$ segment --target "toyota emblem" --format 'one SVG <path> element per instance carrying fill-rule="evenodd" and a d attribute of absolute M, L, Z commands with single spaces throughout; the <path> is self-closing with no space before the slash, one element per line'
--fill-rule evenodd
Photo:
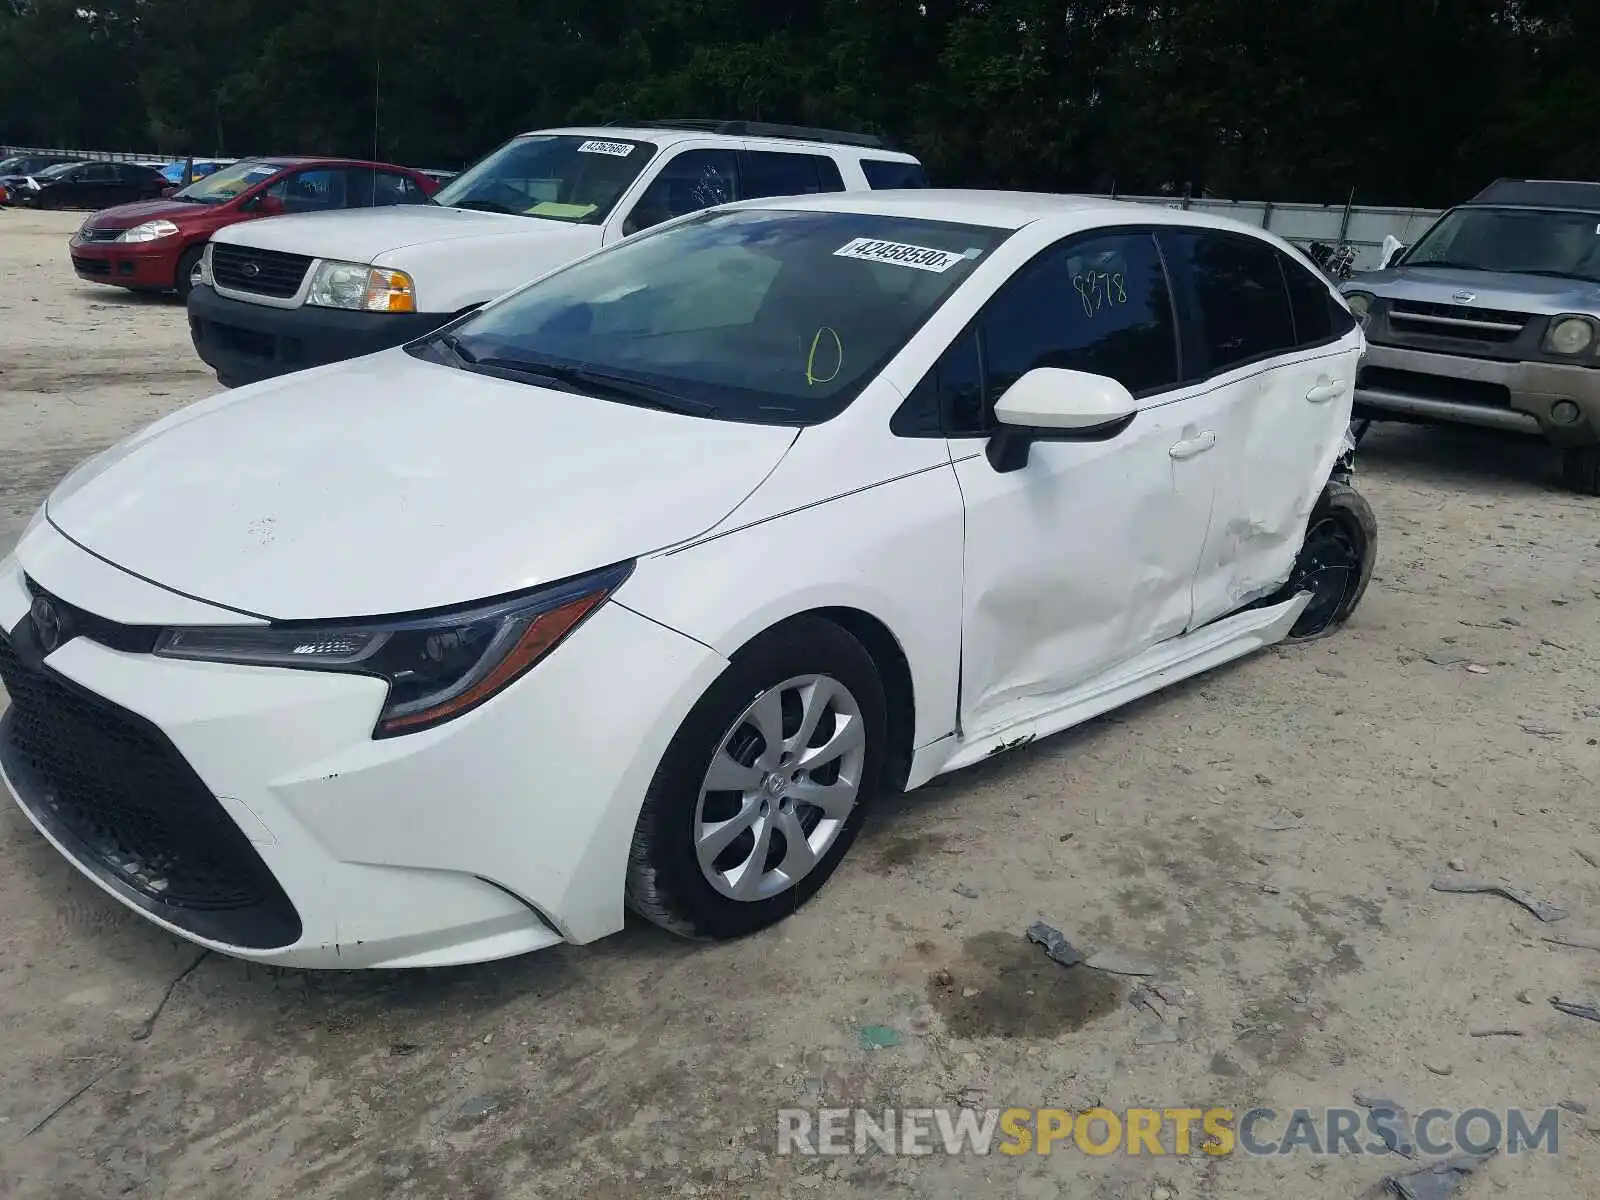
<path fill-rule="evenodd" d="M 255 261 L 248 261 L 241 266 L 241 273 L 248 278 L 253 278 L 260 274 L 260 267 Z"/>
<path fill-rule="evenodd" d="M 1459 290 L 1454 292 L 1452 298 L 1456 301 L 1463 304 L 1470 304 L 1476 300 L 1476 294 L 1467 290 Z"/>
<path fill-rule="evenodd" d="M 55 606 L 46 596 L 36 596 L 32 603 L 30 613 L 35 632 L 41 647 L 47 655 L 60 647 L 63 630 L 61 616 Z"/>

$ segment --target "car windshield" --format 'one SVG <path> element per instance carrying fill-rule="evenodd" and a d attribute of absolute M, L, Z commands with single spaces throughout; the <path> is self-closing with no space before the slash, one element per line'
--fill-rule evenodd
<path fill-rule="evenodd" d="M 284 165 L 267 162 L 241 162 L 220 170 L 183 188 L 173 196 L 176 200 L 212 204 L 224 203 L 259 183 L 276 175 L 285 169 Z"/>
<path fill-rule="evenodd" d="M 493 304 L 412 350 L 469 369 L 619 400 L 730 420 L 793 425 L 815 424 L 840 412 L 1006 236 L 1006 230 L 851 212 L 753 209 L 704 212 L 581 260 Z"/>
<path fill-rule="evenodd" d="M 1551 210 L 1469 207 L 1452 210 L 1427 232 L 1403 259 L 1403 265 L 1453 267 L 1495 272 L 1547 275 L 1600 282 L 1600 214 Z"/>
<path fill-rule="evenodd" d="M 619 198 L 655 154 L 656 145 L 635 140 L 590 137 L 579 135 L 533 135 L 512 140 L 451 181 L 431 199 L 439 206 L 523 215 L 573 223 L 597 223 L 604 220 Z"/>

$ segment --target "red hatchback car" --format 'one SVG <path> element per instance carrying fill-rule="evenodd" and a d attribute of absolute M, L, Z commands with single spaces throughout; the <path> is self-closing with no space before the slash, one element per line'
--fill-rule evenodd
<path fill-rule="evenodd" d="M 69 243 L 74 270 L 81 279 L 146 292 L 174 291 L 185 298 L 205 244 L 217 229 L 257 217 L 425 202 L 441 185 L 423 172 L 392 165 L 357 160 L 317 158 L 259 158 L 243 160 L 193 183 L 165 199 L 123 205 L 96 212 L 86 219 Z"/>

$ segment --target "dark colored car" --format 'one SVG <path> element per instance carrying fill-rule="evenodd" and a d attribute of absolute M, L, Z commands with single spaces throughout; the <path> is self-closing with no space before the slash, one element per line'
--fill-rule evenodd
<path fill-rule="evenodd" d="M 75 273 L 86 280 L 150 292 L 173 291 L 186 298 L 194 271 L 212 234 L 226 226 L 264 216 L 424 203 L 440 186 L 424 173 L 403 167 L 360 160 L 304 158 L 243 159 L 187 186 L 165 199 L 110 208 L 91 215 L 69 242 Z"/>
<path fill-rule="evenodd" d="M 160 197 L 172 187 L 155 169 L 131 163 L 89 161 L 57 164 L 34 173 L 19 187 L 12 190 L 13 202 L 42 209 L 97 208 Z"/>
<path fill-rule="evenodd" d="M 75 157 L 50 154 L 23 154 L 0 159 L 0 190 L 14 197 L 25 188 L 27 178 L 33 174 L 59 164 L 84 161 Z M 0 196 L 0 204 L 8 203 L 4 196 Z"/>

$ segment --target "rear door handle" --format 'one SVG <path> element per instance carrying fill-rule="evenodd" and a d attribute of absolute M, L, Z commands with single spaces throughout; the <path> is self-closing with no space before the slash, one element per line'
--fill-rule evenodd
<path fill-rule="evenodd" d="M 1341 380 L 1319 382 L 1306 393 L 1306 400 L 1312 403 L 1321 404 L 1335 399 L 1344 393 L 1345 386 Z"/>
<path fill-rule="evenodd" d="M 1192 458 L 1212 448 L 1216 442 L 1216 434 L 1212 431 L 1206 431 L 1194 437 L 1177 442 L 1169 450 L 1170 457 L 1176 460 L 1184 460 Z"/>

